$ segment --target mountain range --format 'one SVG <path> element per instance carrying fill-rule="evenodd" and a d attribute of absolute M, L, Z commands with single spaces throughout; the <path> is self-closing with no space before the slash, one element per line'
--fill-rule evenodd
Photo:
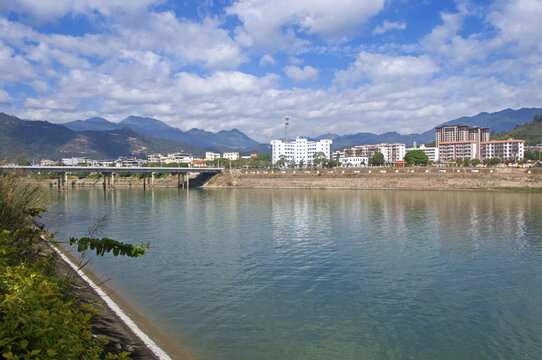
<path fill-rule="evenodd" d="M 523 124 L 530 121 L 538 114 L 542 114 L 542 108 L 522 108 L 517 110 L 507 109 L 493 113 L 483 112 L 476 115 L 468 117 L 466 116 L 444 122 L 438 126 L 457 124 L 461 124 L 471 126 L 485 127 L 496 133 L 512 130 L 515 126 Z M 411 146 L 415 142 L 418 144 L 428 144 L 435 140 L 435 127 L 420 134 L 411 134 L 403 135 L 396 132 L 389 132 L 378 135 L 373 133 L 365 132 L 349 135 L 324 134 L 313 140 L 328 139 L 333 139 L 332 149 L 337 149 L 355 145 L 386 143 L 395 142 L 407 144 L 407 146 Z"/>
<path fill-rule="evenodd" d="M 22 120 L 14 116 L 0 113 L 0 160 L 7 159 L 14 160 L 18 158 L 33 160 L 39 160 L 45 158 L 57 160 L 64 157 L 87 156 L 97 159 L 109 159 L 121 156 L 136 156 L 141 158 L 150 153 L 165 153 L 186 151 L 199 156 L 204 155 L 204 150 L 197 146 L 154 137 L 143 134 L 126 127 L 119 129 L 101 131 L 87 130 L 76 132 L 64 126 L 43 121 L 34 121 Z"/>
<path fill-rule="evenodd" d="M 119 156 L 133 156 L 144 157 L 150 153 L 189 152 L 197 156 L 203 156 L 205 151 L 225 152 L 236 151 L 245 154 L 253 152 L 270 152 L 270 146 L 255 141 L 237 129 L 220 131 L 216 133 L 194 128 L 185 132 L 156 119 L 134 116 L 130 116 L 118 123 L 111 122 L 103 118 L 97 117 L 60 124 L 53 124 L 46 121 L 34 121 L 24 120 L 0 112 L 0 159 L 15 159 L 19 157 L 37 160 L 44 158 L 58 159 L 73 156 L 89 156 L 95 158 L 115 158 Z M 492 113 L 484 112 L 472 117 L 463 117 L 445 122 L 440 125 L 455 124 L 459 123 L 471 126 L 487 127 L 496 133 L 512 130 L 517 126 L 529 122 L 538 114 L 542 114 L 542 108 L 522 108 L 517 110 L 508 109 Z M 366 132 L 348 135 L 324 134 L 312 140 L 333 139 L 332 150 L 356 145 L 389 142 L 400 142 L 410 146 L 414 141 L 418 144 L 430 143 L 434 140 L 435 132 L 434 128 L 421 133 L 402 135 L 396 132 L 377 134 Z"/>
<path fill-rule="evenodd" d="M 79 120 L 60 124 L 74 131 L 92 130 L 97 131 L 102 131 L 118 129 L 126 127 L 144 134 L 151 136 L 175 141 L 195 145 L 210 151 L 224 152 L 225 151 L 245 151 L 252 148 L 257 149 L 262 147 L 262 144 L 256 142 L 240 131 L 236 129 L 230 130 L 223 130 L 216 133 L 194 128 L 185 132 L 175 127 L 170 126 L 160 120 L 144 117 L 130 116 L 118 123 L 114 123 L 102 118 L 97 117 L 84 120 Z"/>

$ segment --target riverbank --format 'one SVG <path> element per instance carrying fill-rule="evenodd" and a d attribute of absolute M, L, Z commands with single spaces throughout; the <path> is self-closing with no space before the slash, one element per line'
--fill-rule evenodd
<path fill-rule="evenodd" d="M 203 186 L 207 188 L 219 187 L 258 188 L 353 189 L 390 189 L 413 190 L 482 190 L 505 191 L 542 191 L 542 173 L 536 169 L 532 170 L 516 169 L 439 169 L 373 169 L 358 170 L 316 170 L 280 171 L 226 170 L 221 174 L 217 175 Z"/>
<path fill-rule="evenodd" d="M 156 329 L 130 306 L 126 301 L 116 294 L 114 290 L 105 285 L 104 280 L 97 278 L 87 267 L 84 271 L 79 268 L 79 262 L 67 251 L 49 239 L 42 237 L 39 242 L 40 250 L 43 256 L 60 255 L 55 258 L 54 267 L 55 273 L 59 278 L 68 279 L 73 285 L 73 295 L 82 303 L 91 305 L 98 313 L 92 320 L 92 328 L 94 336 L 107 340 L 108 344 L 104 347 L 105 351 L 113 353 L 128 352 L 130 359 L 138 360 L 153 359 L 157 360 L 180 359 L 191 359 L 195 357 L 180 350 L 178 346 L 174 344 Z"/>

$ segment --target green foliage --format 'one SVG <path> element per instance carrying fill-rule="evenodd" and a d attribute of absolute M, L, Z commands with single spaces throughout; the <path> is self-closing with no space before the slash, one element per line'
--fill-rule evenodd
<path fill-rule="evenodd" d="M 259 153 L 256 158 L 256 160 L 262 161 L 271 162 L 271 154 L 269 153 Z"/>
<path fill-rule="evenodd" d="M 32 218 L 38 216 L 46 210 L 41 195 L 41 189 L 36 185 L 18 186 L 15 177 L 0 174 L 0 229 L 13 230 L 27 226 Z"/>
<path fill-rule="evenodd" d="M 77 244 L 79 252 L 83 252 L 90 248 L 90 250 L 96 250 L 96 255 L 103 256 L 107 252 L 113 252 L 114 256 L 122 255 L 132 257 L 139 257 L 144 255 L 148 247 L 123 243 L 109 238 L 100 238 L 102 239 L 88 237 L 78 238 L 71 237 L 69 241 L 71 245 Z"/>
<path fill-rule="evenodd" d="M 385 164 L 385 159 L 383 154 L 379 152 L 375 153 L 369 160 L 369 165 L 374 166 L 381 166 Z"/>
<path fill-rule="evenodd" d="M 0 356 L 5 359 L 86 359 L 90 360 L 107 359 L 127 359 L 127 353 L 113 354 L 103 354 L 103 346 L 107 342 L 96 337 L 91 333 L 92 327 L 91 320 L 97 314 L 92 306 L 78 302 L 71 294 L 71 285 L 68 281 L 55 276 L 51 262 L 55 258 L 40 256 L 35 242 L 41 234 L 41 229 L 32 226 L 34 218 L 44 211 L 41 193 L 34 185 L 18 186 L 13 177 L 0 174 Z M 126 245 L 110 240 L 103 243 L 101 252 L 111 248 L 113 252 L 124 253 L 130 256 L 140 256 L 144 251 L 139 247 Z"/>
<path fill-rule="evenodd" d="M 405 154 L 404 159 L 406 162 L 408 166 L 415 165 L 427 165 L 429 161 L 428 157 L 423 150 L 410 150 Z"/>
<path fill-rule="evenodd" d="M 513 130 L 501 133 L 491 137 L 492 140 L 506 140 L 511 138 L 518 139 L 524 139 L 527 145 L 532 145 L 542 143 L 542 115 L 539 114 L 534 116 L 533 120 L 524 124 L 516 126 Z"/>
<path fill-rule="evenodd" d="M 541 154 L 542 155 L 540 151 L 525 151 L 524 156 L 525 159 L 530 160 L 539 160 L 542 158 Z"/>
<path fill-rule="evenodd" d="M 89 173 L 87 172 L 79 172 L 75 173 L 75 174 L 78 179 L 83 179 L 89 176 Z"/>
<path fill-rule="evenodd" d="M 18 161 L 18 165 L 21 166 L 30 166 L 31 164 L 32 163 L 28 160 L 25 159 L 23 160 Z"/>
<path fill-rule="evenodd" d="M 483 160 L 483 164 L 487 166 L 493 166 L 498 164 L 502 161 L 500 159 L 496 158 L 493 158 L 489 159 L 485 159 Z"/>

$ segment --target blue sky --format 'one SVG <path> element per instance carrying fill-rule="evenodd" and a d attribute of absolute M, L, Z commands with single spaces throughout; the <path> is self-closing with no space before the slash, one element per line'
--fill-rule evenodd
<path fill-rule="evenodd" d="M 454 1 L 372 0 L 336 0 L 302 1 L 280 0 L 184 1 L 147 0 L 3 0 L 0 5 L 0 111 L 31 119 L 46 120 L 57 123 L 99 116 L 117 122 L 130 115 L 154 117 L 185 130 L 195 127 L 213 131 L 237 128 L 259 141 L 267 141 L 283 133 L 283 117 L 289 115 L 291 124 L 290 135 L 315 136 L 330 132 L 340 134 L 395 131 L 405 134 L 424 131 L 444 121 L 484 111 L 492 112 L 507 108 L 542 107 L 542 61 L 542 0 Z"/>

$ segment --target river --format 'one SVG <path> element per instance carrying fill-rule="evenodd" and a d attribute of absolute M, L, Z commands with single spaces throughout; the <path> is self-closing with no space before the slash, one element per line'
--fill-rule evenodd
<path fill-rule="evenodd" d="M 137 259 L 106 256 L 100 259 L 90 255 L 92 270 L 144 317 L 175 343 L 198 358 L 213 359 L 535 359 L 542 353 L 542 194 L 491 192 L 456 192 L 253 189 L 157 189 L 145 192 L 140 189 L 117 188 L 113 191 L 86 189 L 62 192 L 51 191 L 47 222 L 59 239 L 88 235 L 88 230 L 97 219 L 108 216 L 102 229 L 105 236 L 136 244 L 151 243 L 147 255 Z"/>

